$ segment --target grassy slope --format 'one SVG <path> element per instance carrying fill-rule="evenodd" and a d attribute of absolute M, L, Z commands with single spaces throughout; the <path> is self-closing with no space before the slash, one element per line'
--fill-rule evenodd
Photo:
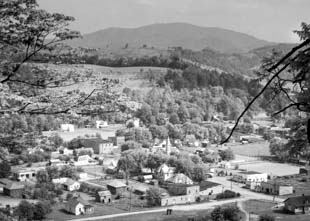
<path fill-rule="evenodd" d="M 101 78 L 118 79 L 120 80 L 121 84 L 114 88 L 118 91 L 123 91 L 123 88 L 127 87 L 131 89 L 138 89 L 143 91 L 146 90 L 146 91 L 152 88 L 153 84 L 148 81 L 145 76 L 151 73 L 155 75 L 160 74 L 164 74 L 167 72 L 167 68 L 153 67 L 129 67 L 117 68 L 101 66 L 93 65 L 57 65 L 49 64 L 49 67 L 58 71 L 62 71 L 62 70 L 66 71 L 73 70 L 81 72 L 79 73 L 84 73 L 88 70 L 93 70 L 97 79 Z M 71 90 L 78 89 L 83 91 L 88 92 L 92 91 L 95 87 L 94 85 L 87 81 L 88 82 L 81 82 L 77 84 L 67 87 L 57 88 L 63 90 Z M 42 63 L 37 65 L 43 65 Z"/>

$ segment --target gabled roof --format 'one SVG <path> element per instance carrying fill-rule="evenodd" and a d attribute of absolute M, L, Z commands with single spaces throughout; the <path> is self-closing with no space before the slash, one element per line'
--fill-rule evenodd
<path fill-rule="evenodd" d="M 69 178 L 63 183 L 68 186 L 72 185 L 79 182 L 76 182 L 78 181 L 73 180 L 70 178 Z"/>
<path fill-rule="evenodd" d="M 96 193 L 100 196 L 111 196 L 111 192 L 109 190 L 105 190 L 103 191 L 99 191 Z"/>
<path fill-rule="evenodd" d="M 74 197 L 72 198 L 67 202 L 67 206 L 69 206 L 71 208 L 75 208 L 79 203 L 85 206 L 88 205 L 89 205 L 91 204 L 79 197 Z"/>
<path fill-rule="evenodd" d="M 163 164 L 158 168 L 158 172 L 168 173 L 169 172 L 174 172 L 175 170 L 175 168 L 174 167 L 170 167 L 166 164 L 165 163 Z"/>
<path fill-rule="evenodd" d="M 23 189 L 24 188 L 24 184 L 17 182 L 16 182 L 10 181 L 12 182 L 8 182 L 4 187 L 5 188 L 11 190 Z"/>
<path fill-rule="evenodd" d="M 310 208 L 310 195 L 306 195 L 308 196 L 302 196 L 290 197 L 285 200 L 284 203 L 293 205 L 297 207 L 304 206 L 304 205 L 308 205 Z"/>
<path fill-rule="evenodd" d="M 179 174 L 176 174 L 172 177 L 167 180 L 167 182 L 170 182 L 176 184 L 193 184 L 193 181 L 187 176 L 181 173 L 177 173 Z"/>

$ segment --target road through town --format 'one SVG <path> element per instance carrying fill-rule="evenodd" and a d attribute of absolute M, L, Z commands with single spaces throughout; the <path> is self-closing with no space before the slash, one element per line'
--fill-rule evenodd
<path fill-rule="evenodd" d="M 224 189 L 231 189 L 236 192 L 240 193 L 242 197 L 238 198 L 218 201 L 214 201 L 196 204 L 184 205 L 177 205 L 170 207 L 175 211 L 185 211 L 202 210 L 211 209 L 224 204 L 232 203 L 236 203 L 240 206 L 244 201 L 252 199 L 265 200 L 278 202 L 282 202 L 284 200 L 280 198 L 273 199 L 273 196 L 258 193 L 250 191 L 241 187 L 240 184 L 235 183 L 228 180 L 224 177 L 216 177 L 208 180 L 214 182 L 221 183 L 224 187 Z M 101 220 L 111 218 L 121 217 L 133 215 L 145 214 L 150 213 L 165 212 L 167 208 L 163 206 L 163 208 L 135 212 L 121 213 L 119 214 L 105 215 L 93 217 L 73 219 L 69 221 L 84 221 Z M 247 213 L 245 217 L 249 217 Z"/>

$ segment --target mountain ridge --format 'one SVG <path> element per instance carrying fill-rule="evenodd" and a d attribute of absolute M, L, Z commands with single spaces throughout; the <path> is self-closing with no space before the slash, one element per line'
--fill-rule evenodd
<path fill-rule="evenodd" d="M 205 48 L 209 48 L 220 52 L 229 53 L 247 52 L 253 49 L 275 44 L 271 42 L 259 39 L 247 34 L 235 31 L 217 27 L 203 27 L 186 23 L 157 23 L 136 28 L 126 28 L 112 27 L 84 35 L 82 39 L 73 40 L 68 42 L 71 46 L 79 47 L 102 48 L 102 49 L 115 48 L 113 49 L 128 47 L 154 47 L 158 48 L 179 47 L 194 50 L 201 50 Z"/>

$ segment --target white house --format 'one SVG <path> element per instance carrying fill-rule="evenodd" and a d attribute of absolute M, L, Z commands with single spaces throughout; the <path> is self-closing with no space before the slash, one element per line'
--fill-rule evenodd
<path fill-rule="evenodd" d="M 76 181 L 71 179 L 72 178 L 63 177 L 61 178 L 54 179 L 51 181 L 55 184 L 59 184 L 62 185 L 65 190 L 71 191 L 75 191 L 80 189 L 80 183 Z"/>
<path fill-rule="evenodd" d="M 65 210 L 70 213 L 76 215 L 76 216 L 84 214 L 92 214 L 94 211 L 94 207 L 87 202 L 80 198 L 77 198 L 75 197 L 71 199 L 65 204 Z"/>
<path fill-rule="evenodd" d="M 66 182 L 63 183 L 64 189 L 68 190 L 69 191 L 75 191 L 80 189 L 80 183 L 69 178 L 68 178 Z"/>
<path fill-rule="evenodd" d="M 174 176 L 175 172 L 175 168 L 174 167 L 170 167 L 166 165 L 168 164 L 162 164 L 158 169 L 157 171 L 158 177 L 164 180 L 165 181 L 170 178 Z"/>
<path fill-rule="evenodd" d="M 98 120 L 100 121 L 96 121 L 96 128 L 98 129 L 108 127 L 108 122 L 106 121 Z"/>
<path fill-rule="evenodd" d="M 104 158 L 102 162 L 103 167 L 107 169 L 114 169 L 112 170 L 116 169 L 118 163 L 118 159 L 112 158 Z"/>
<path fill-rule="evenodd" d="M 61 124 L 61 131 L 64 132 L 74 132 L 74 125 L 72 124 Z"/>
<path fill-rule="evenodd" d="M 174 175 L 168 179 L 166 181 L 170 183 L 177 184 L 181 184 L 192 185 L 193 183 L 193 181 L 187 176 L 182 173 L 178 173 Z"/>
<path fill-rule="evenodd" d="M 88 155 L 81 155 L 83 156 L 79 156 L 76 162 L 75 160 L 73 163 L 74 166 L 80 166 L 91 165 L 95 165 L 99 164 L 99 162 L 95 160 Z"/>

